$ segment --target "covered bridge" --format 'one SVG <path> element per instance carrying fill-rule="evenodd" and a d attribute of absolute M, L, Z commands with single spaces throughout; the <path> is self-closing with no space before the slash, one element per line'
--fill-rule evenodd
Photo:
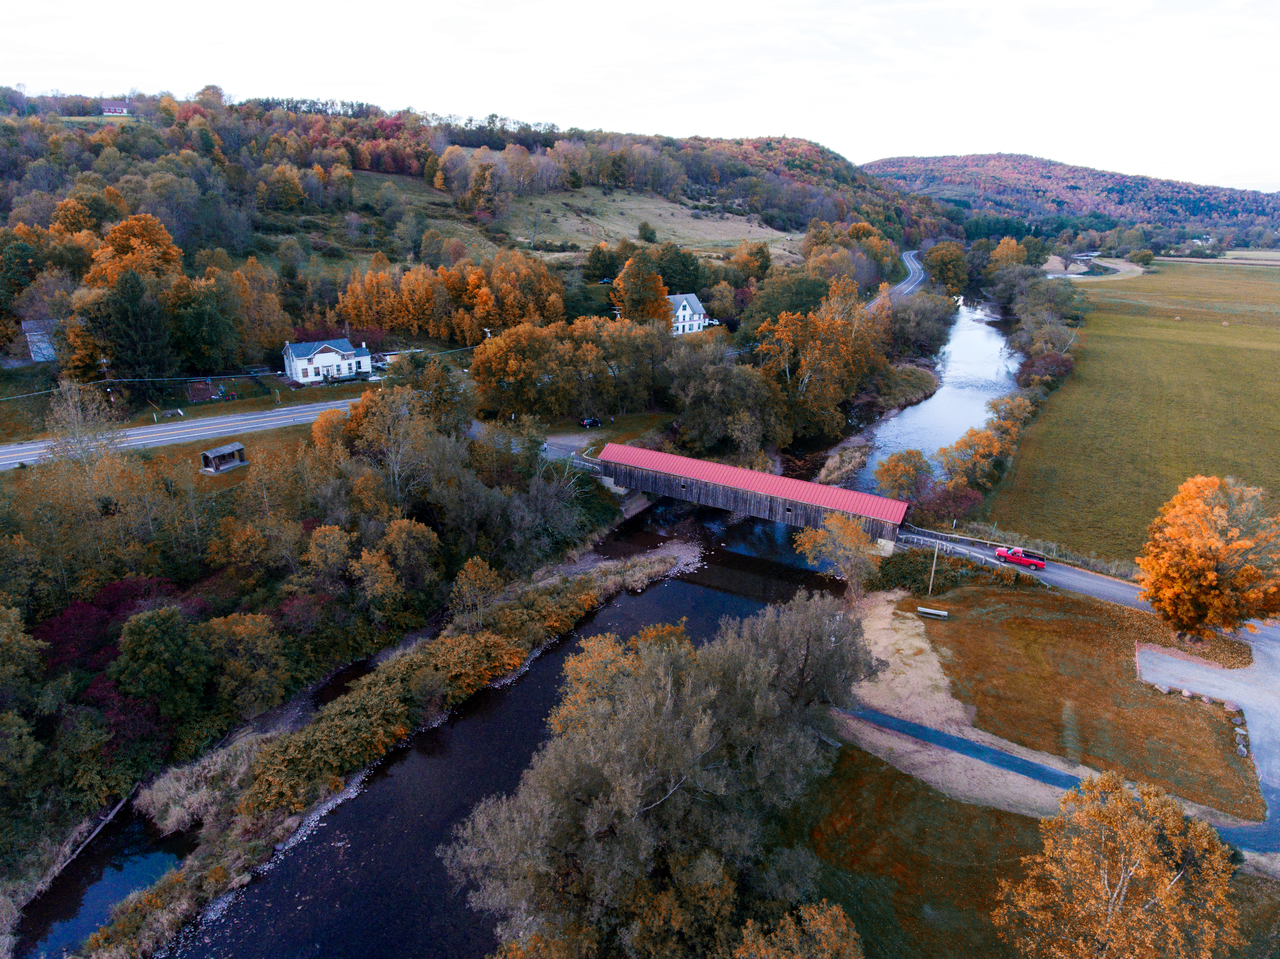
<path fill-rule="evenodd" d="M 600 472 L 617 486 L 689 501 L 795 526 L 822 527 L 826 513 L 834 512 L 860 518 L 867 535 L 887 546 L 895 543 L 908 506 L 907 502 L 667 453 L 608 443 L 599 456 Z"/>

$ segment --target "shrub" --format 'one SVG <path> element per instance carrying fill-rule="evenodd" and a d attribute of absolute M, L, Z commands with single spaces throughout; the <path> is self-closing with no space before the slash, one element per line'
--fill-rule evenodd
<path fill-rule="evenodd" d="M 1029 357 L 1022 362 L 1016 376 L 1017 384 L 1024 389 L 1035 385 L 1037 381 L 1048 383 L 1055 387 L 1074 370 L 1074 360 L 1070 355 L 1054 352 L 1050 352 Z"/>
<path fill-rule="evenodd" d="M 908 549 L 895 551 L 893 555 L 882 560 L 877 571 L 867 583 L 868 590 L 881 591 L 904 588 L 914 595 L 921 596 L 928 594 L 931 570 L 933 574 L 933 594 L 938 595 L 967 584 L 986 583 L 1006 587 L 1039 586 L 1040 581 L 1011 567 L 999 566 L 994 568 L 963 558 L 938 553 L 936 571 L 933 566 L 933 550 Z"/>

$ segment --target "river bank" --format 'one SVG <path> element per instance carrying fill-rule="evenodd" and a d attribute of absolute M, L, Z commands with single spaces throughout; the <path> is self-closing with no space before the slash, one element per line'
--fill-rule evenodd
<path fill-rule="evenodd" d="M 792 549 L 787 528 L 752 520 L 734 524 L 718 511 L 664 503 L 627 523 L 596 548 L 604 570 L 615 576 L 617 559 L 630 564 L 660 554 L 683 559 L 682 572 L 666 575 L 640 590 L 624 590 L 586 614 L 565 639 L 551 643 L 514 678 L 482 689 L 440 724 L 411 736 L 365 774 L 359 786 L 311 826 L 304 839 L 281 851 L 253 880 L 187 930 L 170 952 L 179 955 L 256 956 L 310 949 L 309 943 L 325 942 L 325 955 L 366 955 L 379 951 L 398 953 L 412 942 L 415 954 L 481 957 L 493 950 L 492 923 L 456 896 L 433 852 L 478 800 L 511 789 L 545 735 L 545 717 L 558 697 L 561 664 L 583 636 L 607 631 L 625 637 L 652 623 L 686 619 L 686 628 L 695 639 L 712 636 L 722 615 L 748 616 L 768 602 L 786 601 L 799 588 L 819 588 L 832 582 L 808 569 Z"/>
<path fill-rule="evenodd" d="M 134 893 L 114 908 L 113 925 L 100 930 L 89 943 L 90 954 L 112 954 L 122 947 L 149 955 L 209 903 L 217 913 L 221 897 L 273 868 L 271 861 L 304 840 L 333 809 L 359 793 L 363 782 L 381 759 L 325 787 L 304 812 L 275 807 L 246 816 L 239 813 L 255 785 L 254 764 L 290 737 L 295 722 L 284 722 L 265 734 L 247 733 L 191 766 L 170 770 L 140 797 L 139 805 L 167 828 L 189 829 L 199 823 L 199 845 L 184 862 L 149 890 Z M 668 575 L 696 570 L 702 551 L 696 544 L 673 542 L 634 558 L 616 559 L 594 554 L 568 557 L 564 562 L 544 570 L 516 592 L 495 603 L 495 608 L 537 608 L 543 618 L 569 615 L 569 628 L 580 618 L 580 605 L 599 606 L 618 594 L 638 590 Z M 411 647 L 387 658 L 364 679 L 344 677 L 353 689 L 323 707 L 313 722 L 321 722 L 347 698 L 368 693 L 367 683 L 379 683 L 379 673 L 394 670 L 417 651 Z M 498 688 L 518 679 L 562 634 L 556 631 L 503 674 L 486 679 L 483 687 Z M 420 726 L 427 729 L 449 723 L 456 706 L 445 703 L 424 714 Z M 404 733 L 387 741 L 382 756 L 406 739 Z M 563 613 L 557 614 L 554 596 L 569 596 Z M 27 942 L 21 955 L 34 955 L 35 943 Z M 418 641 L 431 649 L 435 638 Z M 305 725 L 292 735 L 305 735 Z M 294 708 L 294 717 L 306 711 Z M 365 735 L 379 735 L 376 728 Z"/>

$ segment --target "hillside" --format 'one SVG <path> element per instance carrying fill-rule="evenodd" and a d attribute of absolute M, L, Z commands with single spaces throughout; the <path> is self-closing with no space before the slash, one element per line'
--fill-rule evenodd
<path fill-rule="evenodd" d="M 990 154 L 957 156 L 885 158 L 865 165 L 863 169 L 903 190 L 981 211 L 1032 218 L 1064 214 L 1082 217 L 1093 213 L 1131 223 L 1182 224 L 1247 227 L 1257 225 L 1280 226 L 1280 194 L 1270 194 L 1104 171 L 1018 154 Z"/>

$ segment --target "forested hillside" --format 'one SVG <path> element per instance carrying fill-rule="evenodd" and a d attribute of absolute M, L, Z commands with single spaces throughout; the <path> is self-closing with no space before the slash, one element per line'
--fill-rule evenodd
<path fill-rule="evenodd" d="M 1280 195 L 1102 171 L 1014 153 L 981 155 L 886 158 L 865 165 L 865 171 L 886 179 L 901 189 L 967 208 L 1026 218 L 1063 214 L 1079 217 L 1096 214 L 1133 223 L 1233 227 L 1243 230 L 1280 225 Z"/>

